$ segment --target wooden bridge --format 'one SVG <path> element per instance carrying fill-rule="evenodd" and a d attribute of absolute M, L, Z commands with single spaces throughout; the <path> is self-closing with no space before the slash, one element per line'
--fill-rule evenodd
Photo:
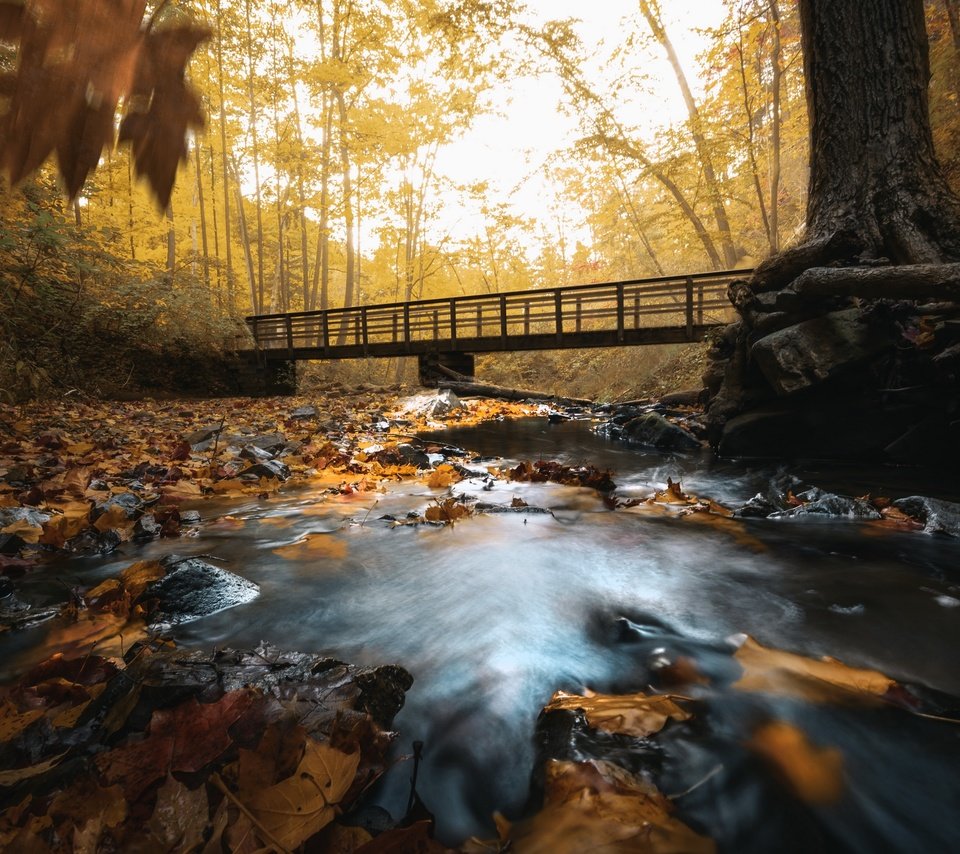
<path fill-rule="evenodd" d="M 734 313 L 725 293 L 731 280 L 751 273 L 746 269 L 582 285 L 279 314 L 249 316 L 246 320 L 261 358 L 269 363 L 303 360 L 409 356 L 420 356 L 421 375 L 430 363 L 440 362 L 472 376 L 472 353 L 584 348 L 693 342 L 702 340 L 709 329 L 732 321 Z"/>

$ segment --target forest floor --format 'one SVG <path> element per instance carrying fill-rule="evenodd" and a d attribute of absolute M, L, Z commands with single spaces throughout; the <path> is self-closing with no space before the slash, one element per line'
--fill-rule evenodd
<path fill-rule="evenodd" d="M 58 652 L 0 693 L 0 849 L 43 851 L 147 848 L 201 851 L 308 850 L 346 852 L 450 850 L 432 838 L 432 818 L 412 792 L 409 813 L 387 828 L 362 825 L 349 812 L 386 768 L 392 721 L 411 679 L 400 667 L 358 668 L 318 656 L 267 647 L 243 651 L 180 652 L 156 626 L 162 587 L 178 564 L 141 560 L 91 590 L 76 590 L 54 616 L 68 624 Z M 115 402 L 67 400 L 0 409 L 0 632 L 30 625 L 38 615 L 19 611 L 15 582 L 27 573 L 40 572 L 51 556 L 107 554 L 125 541 L 187 535 L 200 521 L 194 509 L 207 498 L 263 498 L 308 483 L 338 495 L 382 489 L 384 482 L 416 478 L 443 492 L 414 524 L 449 525 L 474 511 L 447 490 L 463 476 L 462 461 L 448 446 L 416 440 L 417 432 L 437 426 L 545 413 L 535 405 L 478 399 L 452 408 L 434 393 L 406 402 L 368 388 L 328 388 L 323 397 Z M 497 820 L 498 839 L 465 842 L 461 851 L 577 851 L 577 839 L 601 845 L 655 836 L 659 850 L 712 851 L 714 844 L 674 818 L 672 804 L 645 778 L 606 761 L 549 761 L 545 773 L 543 809 L 522 823 Z M 576 696 L 557 694 L 546 711 L 581 710 L 588 726 L 625 737 L 648 738 L 667 724 L 697 715 L 685 689 L 702 679 L 688 664 L 671 675 L 681 693 Z M 837 763 L 784 724 L 758 734 L 755 748 L 811 799 L 827 798 L 839 784 Z M 895 683 L 881 675 L 789 656 L 751 643 L 742 654 L 744 669 L 785 668 L 813 680 L 871 695 L 897 696 Z M 595 488 L 616 508 L 609 472 L 542 461 L 499 473 L 504 477 L 565 483 Z M 677 483 L 647 500 L 652 510 L 675 512 L 722 527 L 738 526 L 728 509 L 684 495 Z M 919 527 L 902 514 L 888 517 L 889 524 Z"/>

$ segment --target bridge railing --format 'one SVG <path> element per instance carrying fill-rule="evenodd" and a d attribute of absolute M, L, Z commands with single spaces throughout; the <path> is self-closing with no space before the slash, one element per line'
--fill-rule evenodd
<path fill-rule="evenodd" d="M 490 350 L 499 338 L 503 350 L 522 339 L 554 338 L 557 346 L 576 345 L 577 335 L 612 331 L 623 341 L 631 331 L 645 329 L 686 329 L 692 341 L 694 329 L 732 320 L 732 310 L 725 293 L 730 281 L 751 271 L 739 270 L 501 293 L 486 294 L 306 312 L 247 317 L 258 348 L 270 350 L 316 350 L 321 355 L 344 355 L 360 349 L 360 355 L 372 346 L 379 352 L 423 351 L 425 345 L 437 344 L 437 349 L 469 349 L 469 342 L 485 342 Z"/>

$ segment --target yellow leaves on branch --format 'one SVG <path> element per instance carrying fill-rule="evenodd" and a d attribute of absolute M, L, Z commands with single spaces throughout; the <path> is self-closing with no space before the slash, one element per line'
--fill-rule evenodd
<path fill-rule="evenodd" d="M 338 806 L 352 784 L 360 763 L 360 751 L 346 754 L 328 745 L 308 738 L 305 743 L 304 753 L 294 775 L 255 794 L 247 806 L 262 828 L 287 849 L 293 849 L 331 822 L 337 816 Z"/>
<path fill-rule="evenodd" d="M 677 703 L 678 698 L 668 695 L 648 695 L 641 693 L 622 695 L 609 695 L 587 691 L 583 696 L 557 691 L 545 708 L 546 712 L 563 709 L 583 711 L 591 727 L 614 733 L 618 733 L 639 737 L 647 737 L 662 730 L 668 720 L 685 721 L 693 715 Z"/>

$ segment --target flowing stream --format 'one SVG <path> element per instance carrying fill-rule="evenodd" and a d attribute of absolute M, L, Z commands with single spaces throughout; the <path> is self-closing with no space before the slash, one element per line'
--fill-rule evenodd
<path fill-rule="evenodd" d="M 668 728 L 650 749 L 662 791 L 679 796 L 680 817 L 731 851 L 947 851 L 960 845 L 960 724 L 919 718 L 887 705 L 847 707 L 729 689 L 737 674 L 727 637 L 746 632 L 764 644 L 809 655 L 829 655 L 938 692 L 960 695 L 960 541 L 918 533 L 889 532 L 848 520 L 746 520 L 740 534 L 671 517 L 608 510 L 593 491 L 551 484 L 495 483 L 484 477 L 481 458 L 477 477 L 454 486 L 454 492 L 506 505 L 515 497 L 553 512 L 475 515 L 450 526 L 391 526 L 380 517 L 422 510 L 443 492 L 418 483 L 397 483 L 385 493 L 334 497 L 303 491 L 245 503 L 199 505 L 205 520 L 195 538 L 132 546 L 106 559 L 70 561 L 57 568 L 59 583 L 25 579 L 21 595 L 40 603 L 63 598 L 63 584 L 91 585 L 135 561 L 168 553 L 217 555 L 224 566 L 262 585 L 255 601 L 175 629 L 178 644 L 252 646 L 262 639 L 288 648 L 326 652 L 358 664 L 402 663 L 416 679 L 396 723 L 401 754 L 417 739 L 426 743 L 417 790 L 438 821 L 440 838 L 453 844 L 472 834 L 492 836 L 492 813 L 523 814 L 536 754 L 534 735 L 538 713 L 555 690 L 636 691 L 646 687 L 659 660 L 686 656 L 715 681 L 704 722 Z M 552 425 L 542 418 L 445 431 L 434 439 L 506 461 L 543 458 L 613 468 L 618 497 L 646 497 L 672 477 L 686 492 L 734 506 L 741 504 L 785 472 L 640 451 L 596 437 L 584 421 Z M 754 724 L 771 716 L 797 724 L 815 743 L 841 752 L 846 794 L 837 805 L 810 807 L 787 794 L 772 772 L 741 746 Z M 907 472 L 810 467 L 788 472 L 813 485 L 853 495 L 927 494 L 956 500 L 958 487 Z M 411 764 L 400 763 L 376 791 L 376 801 L 397 817 L 407 804 Z M 45 628 L 2 639 L 6 675 L 24 666 Z M 276 553 L 307 534 L 316 534 L 311 550 Z"/>

